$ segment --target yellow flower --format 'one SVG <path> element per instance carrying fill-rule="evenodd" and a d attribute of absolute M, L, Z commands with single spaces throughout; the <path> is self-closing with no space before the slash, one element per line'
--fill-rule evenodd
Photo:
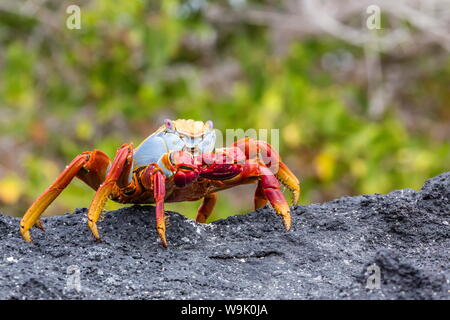
<path fill-rule="evenodd" d="M 9 175 L 0 180 L 0 200 L 6 204 L 15 204 L 18 200 L 22 193 L 23 189 L 23 184 L 17 176 L 13 175 Z"/>
<path fill-rule="evenodd" d="M 335 156 L 331 153 L 327 151 L 324 151 L 317 155 L 314 161 L 315 167 L 317 174 L 320 179 L 325 181 L 330 180 L 333 176 L 335 169 L 336 160 Z"/>

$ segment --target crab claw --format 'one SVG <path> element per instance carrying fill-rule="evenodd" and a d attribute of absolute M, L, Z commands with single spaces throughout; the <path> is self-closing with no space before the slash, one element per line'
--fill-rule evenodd
<path fill-rule="evenodd" d="M 206 169 L 202 170 L 200 174 L 201 177 L 212 180 L 227 180 L 235 177 L 241 173 L 242 171 L 242 166 L 237 164 L 218 164 L 220 165 L 215 165 L 211 166 Z"/>
<path fill-rule="evenodd" d="M 177 171 L 174 176 L 174 182 L 176 186 L 180 187 L 184 187 L 194 182 L 198 179 L 199 175 L 199 172 L 197 168 L 193 166 L 183 165 L 179 165 L 177 169 Z"/>
<path fill-rule="evenodd" d="M 172 171 L 175 172 L 174 177 L 174 182 L 176 186 L 180 187 L 184 187 L 194 182 L 198 179 L 199 175 L 199 165 L 195 164 L 195 160 L 193 156 L 189 153 L 184 151 L 175 151 L 169 154 L 169 160 L 172 167 Z"/>

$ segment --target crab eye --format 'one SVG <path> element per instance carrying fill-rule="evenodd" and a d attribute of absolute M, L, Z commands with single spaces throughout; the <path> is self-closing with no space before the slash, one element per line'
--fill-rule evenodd
<path fill-rule="evenodd" d="M 213 127 L 213 122 L 210 120 L 209 120 L 205 123 L 211 128 L 209 129 L 213 129 L 214 125 Z"/>
<path fill-rule="evenodd" d="M 165 121 L 164 119 L 164 123 L 167 129 L 173 130 L 174 129 L 174 125 L 172 121 L 173 120 L 167 119 Z"/>

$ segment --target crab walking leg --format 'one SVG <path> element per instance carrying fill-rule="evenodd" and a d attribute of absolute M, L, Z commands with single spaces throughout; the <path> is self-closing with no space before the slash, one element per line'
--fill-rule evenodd
<path fill-rule="evenodd" d="M 85 182 L 93 188 L 96 189 L 103 179 L 104 179 L 106 171 L 110 163 L 108 156 L 99 150 L 95 150 L 91 152 L 84 152 L 77 156 L 72 161 L 51 185 L 37 198 L 24 215 L 20 223 L 20 232 L 25 241 L 32 241 L 29 229 L 35 226 L 42 230 L 44 230 L 42 223 L 39 219 L 43 212 L 67 186 L 72 180 L 76 176 Z"/>
<path fill-rule="evenodd" d="M 224 181 L 230 185 L 234 185 L 242 183 L 243 181 L 250 182 L 254 182 L 258 179 L 258 184 L 259 191 L 257 191 L 258 195 L 258 204 L 261 204 L 262 197 L 268 200 L 277 213 L 282 217 L 285 229 L 289 231 L 291 227 L 291 219 L 289 206 L 283 194 L 280 189 L 280 185 L 276 177 L 269 168 L 268 168 L 257 159 L 246 160 L 244 164 L 220 164 L 212 165 L 210 169 L 207 169 L 201 172 L 200 176 L 206 179 Z"/>
<path fill-rule="evenodd" d="M 156 229 L 161 241 L 162 245 L 167 249 L 168 245 L 165 232 L 166 228 L 164 210 L 164 203 L 166 191 L 165 188 L 165 176 L 162 170 L 156 163 L 152 163 L 147 166 L 143 172 L 141 176 L 141 181 L 144 187 L 148 190 L 153 190 L 153 196 L 155 201 L 156 219 Z"/>
<path fill-rule="evenodd" d="M 196 221 L 202 223 L 206 223 L 206 222 L 208 218 L 211 214 L 214 208 L 217 201 L 217 193 L 210 193 L 204 197 L 203 202 L 198 211 L 198 213 L 196 217 Z"/>
<path fill-rule="evenodd" d="M 265 195 L 264 190 L 264 189 L 261 182 L 259 181 L 255 192 L 254 201 L 255 210 L 256 210 L 265 206 L 266 205 L 268 201 Z"/>
<path fill-rule="evenodd" d="M 247 137 L 240 140 L 231 145 L 237 147 L 245 153 L 247 159 L 257 157 L 264 163 L 266 167 L 270 168 L 280 182 L 289 189 L 292 193 L 293 204 L 295 205 L 298 203 L 300 195 L 300 183 L 297 178 L 282 160 L 279 154 L 274 148 L 264 141 L 254 140 Z"/>
<path fill-rule="evenodd" d="M 271 204 L 275 210 L 277 214 L 281 215 L 285 229 L 287 231 L 291 230 L 291 219 L 289 206 L 280 189 L 280 186 L 277 179 L 273 174 L 270 169 L 266 167 L 261 165 L 259 169 L 260 172 L 259 183 L 260 184 L 265 196 Z"/>
<path fill-rule="evenodd" d="M 152 176 L 153 177 L 154 195 L 156 207 L 156 226 L 157 232 L 160 238 L 162 244 L 166 249 L 168 246 L 165 232 L 166 230 L 164 210 L 165 190 L 165 178 L 164 174 L 160 171 L 156 171 Z"/>
<path fill-rule="evenodd" d="M 119 148 L 110 170 L 106 176 L 104 181 L 97 190 L 88 210 L 88 225 L 94 237 L 98 240 L 100 240 L 100 236 L 96 224 L 100 215 L 109 196 L 112 192 L 115 186 L 124 187 L 128 184 L 128 177 L 132 167 L 132 162 L 133 148 L 132 144 L 126 144 Z"/>
<path fill-rule="evenodd" d="M 301 189 L 299 180 L 297 178 L 291 171 L 284 163 L 280 161 L 279 164 L 279 168 L 277 173 L 276 174 L 277 179 L 292 192 L 292 201 L 293 205 L 297 205 L 299 200 L 300 196 Z"/>

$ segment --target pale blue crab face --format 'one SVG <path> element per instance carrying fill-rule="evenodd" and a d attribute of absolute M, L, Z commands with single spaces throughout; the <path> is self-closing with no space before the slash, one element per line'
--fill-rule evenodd
<path fill-rule="evenodd" d="M 195 156 L 207 152 L 212 152 L 214 149 L 216 137 L 215 130 L 214 132 L 212 121 L 205 122 L 179 119 L 174 121 L 170 120 L 165 120 L 165 126 L 162 137 L 166 143 L 170 151 L 176 151 L 180 150 L 188 152 Z"/>
<path fill-rule="evenodd" d="M 212 152 L 214 149 L 216 138 L 215 130 L 211 130 L 203 135 L 196 137 L 192 137 L 184 134 L 180 135 L 180 140 L 179 140 L 182 145 L 182 150 L 190 153 L 195 156 L 203 153 Z"/>
<path fill-rule="evenodd" d="M 163 126 L 139 145 L 136 149 L 134 155 L 134 167 L 144 166 L 153 163 L 157 163 L 164 154 L 171 151 L 185 151 L 191 153 L 194 157 L 202 153 L 213 152 L 215 147 L 216 135 L 211 121 L 203 122 L 199 121 L 179 119 L 180 120 L 166 120 Z"/>

